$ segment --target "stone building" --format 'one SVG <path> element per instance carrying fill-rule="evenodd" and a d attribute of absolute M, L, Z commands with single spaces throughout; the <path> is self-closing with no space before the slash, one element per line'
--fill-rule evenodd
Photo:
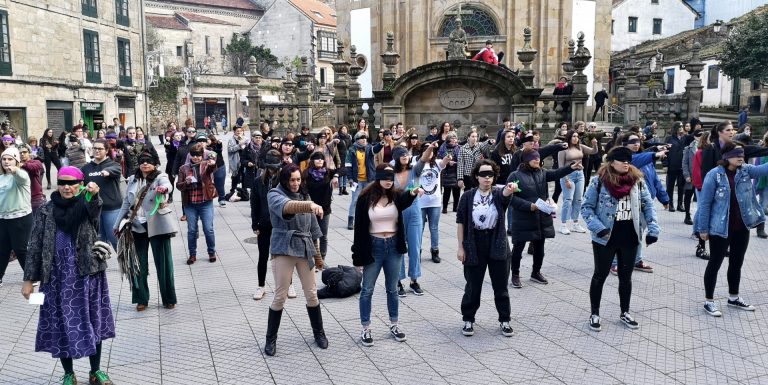
<path fill-rule="evenodd" d="M 649 41 L 612 54 L 611 69 L 614 78 L 618 77 L 624 66 L 631 57 L 640 62 L 642 67 L 651 70 L 655 67 L 657 58 L 661 58 L 664 74 L 662 92 L 666 94 L 677 94 L 683 92 L 690 75 L 681 65 L 689 60 L 694 42 L 701 44 L 700 58 L 704 65 L 701 75 L 703 89 L 701 103 L 702 107 L 729 108 L 735 110 L 742 106 L 749 106 L 755 112 L 760 111 L 768 98 L 761 84 L 747 79 L 733 79 L 720 72 L 717 57 L 723 52 L 730 29 L 741 22 L 742 16 L 721 25 L 711 24 L 701 28 L 685 31 L 664 39 Z M 768 12 L 768 5 L 752 10 L 759 13 Z"/>
<path fill-rule="evenodd" d="M 387 31 L 395 32 L 395 48 L 403 55 L 395 71 L 401 74 L 424 64 L 446 60 L 450 33 L 453 28 L 460 4 L 462 24 L 468 35 L 468 49 L 471 54 L 479 51 L 487 40 L 493 41 L 495 50 L 506 52 L 504 62 L 511 68 L 520 68 L 515 52 L 523 47 L 523 27 L 530 26 L 533 30 L 533 47 L 540 53 L 532 65 L 537 85 L 549 93 L 559 77 L 564 75 L 561 64 L 568 60 L 568 39 L 575 39 L 577 32 L 582 31 L 586 34 L 586 46 L 592 53 L 592 62 L 585 72 L 589 79 L 588 91 L 607 87 L 609 81 L 611 0 L 474 0 L 470 1 L 450 0 L 336 0 L 339 40 L 347 47 L 351 44 L 356 45 L 358 52 L 368 56 L 370 70 L 359 78 L 363 88 L 363 96 L 369 96 L 370 89 L 381 89 L 383 66 L 379 56 L 385 49 Z"/>
<path fill-rule="evenodd" d="M 611 37 L 612 51 L 620 51 L 649 40 L 656 40 L 665 38 L 693 28 L 699 16 L 696 10 L 687 2 L 683 0 L 613 0 L 613 5 L 611 27 Z"/>
<path fill-rule="evenodd" d="M 225 116 L 228 120 L 227 125 L 231 126 L 238 114 L 248 110 L 242 105 L 246 99 L 248 84 L 242 76 L 233 72 L 226 58 L 225 49 L 234 34 L 240 36 L 247 35 L 263 14 L 264 7 L 251 0 L 146 0 L 146 18 L 148 26 L 155 31 L 151 35 L 158 37 L 152 43 L 148 53 L 154 76 L 181 76 L 186 78 L 186 85 L 181 88 L 175 104 L 158 106 L 152 118 L 153 128 L 172 120 L 183 122 L 188 117 L 193 117 L 198 127 L 202 127 L 205 116 L 214 116 L 220 125 Z"/>
<path fill-rule="evenodd" d="M 0 100 L 0 121 L 8 120 L 25 137 L 31 135 L 40 136 L 47 127 L 59 131 L 69 129 L 81 119 L 90 128 L 103 121 L 111 122 L 117 116 L 124 126 L 144 125 L 146 120 L 145 78 L 143 60 L 143 0 L 98 1 L 94 0 L 61 0 L 41 5 L 37 2 L 0 0 L 0 86 L 3 96 Z"/>
<path fill-rule="evenodd" d="M 254 45 L 264 45 L 271 50 L 272 54 L 285 63 L 295 64 L 297 59 L 303 56 L 308 57 L 310 67 L 315 76 L 315 85 L 313 94 L 317 97 L 330 94 L 333 90 L 333 72 L 332 63 L 336 58 L 336 11 L 325 3 L 317 0 L 273 0 L 262 17 L 256 24 L 249 35 Z"/>

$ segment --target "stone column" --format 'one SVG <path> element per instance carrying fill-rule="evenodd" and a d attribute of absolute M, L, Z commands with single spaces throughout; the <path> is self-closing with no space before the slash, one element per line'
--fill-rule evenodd
<path fill-rule="evenodd" d="M 571 108 L 572 122 L 579 120 L 586 121 L 586 102 L 589 98 L 587 91 L 587 87 L 588 77 L 582 72 L 589 64 L 592 57 L 590 51 L 584 46 L 585 36 L 583 32 L 579 32 L 577 36 L 577 48 L 571 60 L 571 61 L 576 72 L 572 79 L 574 90 L 571 96 Z"/>
<path fill-rule="evenodd" d="M 297 102 L 299 105 L 299 126 L 305 125 L 308 127 L 312 128 L 311 115 L 312 111 L 310 106 L 311 96 L 311 82 L 314 76 L 310 71 L 308 63 L 308 58 L 305 56 L 301 56 L 301 67 L 299 72 L 297 73 L 299 88 L 297 92 Z"/>
<path fill-rule="evenodd" d="M 362 74 L 362 67 L 359 66 L 356 61 L 357 55 L 356 48 L 353 44 L 350 48 L 350 59 L 351 65 L 349 68 L 349 77 L 350 77 L 348 93 L 349 93 L 349 99 L 356 99 L 360 98 L 361 85 L 357 82 L 357 78 Z"/>
<path fill-rule="evenodd" d="M 293 73 L 290 67 L 286 67 L 286 75 L 285 79 L 282 84 L 284 88 L 285 93 L 284 94 L 284 103 L 295 103 L 295 94 L 294 90 L 296 89 L 297 83 L 293 79 Z"/>
<path fill-rule="evenodd" d="M 260 91 L 257 84 L 260 82 L 261 75 L 257 74 L 257 61 L 254 56 L 251 56 L 248 63 L 249 72 L 245 77 L 251 87 L 248 91 L 247 98 L 249 102 L 249 125 L 251 130 L 257 129 L 261 121 L 261 110 L 260 106 L 261 100 Z"/>
<path fill-rule="evenodd" d="M 337 124 L 344 124 L 347 120 L 346 102 L 341 102 L 348 98 L 348 85 L 347 76 L 351 64 L 344 59 L 344 48 L 343 43 L 339 40 L 337 43 L 337 59 L 332 63 L 334 71 L 334 101 L 336 113 L 336 120 Z"/>
<path fill-rule="evenodd" d="M 693 53 L 690 61 L 685 66 L 686 71 L 690 73 L 691 77 L 686 83 L 687 109 L 687 120 L 694 118 L 699 118 L 699 112 L 703 90 L 702 81 L 700 77 L 700 73 L 703 69 L 705 64 L 700 59 L 700 52 L 701 46 L 699 42 L 694 42 L 692 49 Z"/>

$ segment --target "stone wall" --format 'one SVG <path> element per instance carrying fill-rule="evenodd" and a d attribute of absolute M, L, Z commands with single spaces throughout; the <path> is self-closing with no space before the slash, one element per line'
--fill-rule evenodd
<path fill-rule="evenodd" d="M 150 101 L 149 106 L 150 123 L 149 124 L 152 134 L 156 135 L 165 132 L 165 128 L 169 122 L 176 122 L 178 126 L 183 126 L 184 121 L 179 121 L 179 111 L 177 103 L 164 101 Z"/>
<path fill-rule="evenodd" d="M 276 0 L 250 32 L 250 37 L 253 45 L 258 46 L 264 44 L 280 62 L 290 61 L 297 57 L 306 56 L 311 57 L 313 31 L 311 21 L 301 12 L 286 0 Z M 275 74 L 279 76 L 284 75 L 284 69 L 280 69 Z"/>

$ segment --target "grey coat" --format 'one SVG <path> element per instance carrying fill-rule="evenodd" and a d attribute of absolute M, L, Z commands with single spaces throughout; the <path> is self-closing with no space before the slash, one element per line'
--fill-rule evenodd
<path fill-rule="evenodd" d="M 53 259 L 56 252 L 55 237 L 57 228 L 53 214 L 53 202 L 49 201 L 40 208 L 34 217 L 32 230 L 28 246 L 28 251 L 24 271 L 24 281 L 40 281 L 44 284 L 49 281 L 53 263 Z M 91 256 L 91 248 L 98 239 L 99 218 L 101 211 L 102 200 L 97 194 L 90 202 L 86 202 L 89 217 L 88 222 L 80 225 L 75 242 L 77 253 L 77 265 L 80 276 L 92 275 L 107 269 L 107 263 Z"/>
<path fill-rule="evenodd" d="M 249 141 L 244 136 L 239 142 L 234 135 L 228 140 L 227 152 L 229 164 L 229 170 L 232 175 L 236 175 L 239 171 L 240 167 L 240 153 L 242 144 L 248 145 Z"/>
<path fill-rule="evenodd" d="M 148 237 L 166 234 L 174 234 L 178 232 L 178 225 L 172 212 L 168 212 L 161 214 L 159 210 L 153 215 L 149 215 L 154 209 L 155 205 L 156 189 L 161 186 L 166 187 L 169 192 L 172 191 L 172 185 L 169 180 L 168 175 L 164 173 L 160 173 L 150 186 L 142 203 L 142 207 L 147 216 L 147 227 Z M 117 223 L 113 224 L 113 229 L 118 229 L 120 222 L 129 216 L 140 192 L 138 188 L 139 184 L 134 175 L 128 178 L 128 185 L 126 191 L 118 217 Z M 134 219 L 132 226 L 132 231 L 143 233 L 145 230 L 138 219 Z"/>
<path fill-rule="evenodd" d="M 315 215 L 311 213 L 288 215 L 282 213 L 287 202 L 295 199 L 290 195 L 297 195 L 288 193 L 279 185 L 268 192 L 267 197 L 271 222 L 273 228 L 270 241 L 270 253 L 273 257 L 280 255 L 307 258 L 311 270 L 314 266 L 314 256 L 316 252 L 314 241 L 321 237 L 322 233 Z"/>

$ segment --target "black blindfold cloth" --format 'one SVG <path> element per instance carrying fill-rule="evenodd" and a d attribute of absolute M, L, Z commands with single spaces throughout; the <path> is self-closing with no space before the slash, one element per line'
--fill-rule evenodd
<path fill-rule="evenodd" d="M 375 180 L 379 181 L 383 180 L 394 181 L 395 175 L 393 170 L 389 169 L 384 169 L 386 170 L 377 170 L 375 176 Z"/>

